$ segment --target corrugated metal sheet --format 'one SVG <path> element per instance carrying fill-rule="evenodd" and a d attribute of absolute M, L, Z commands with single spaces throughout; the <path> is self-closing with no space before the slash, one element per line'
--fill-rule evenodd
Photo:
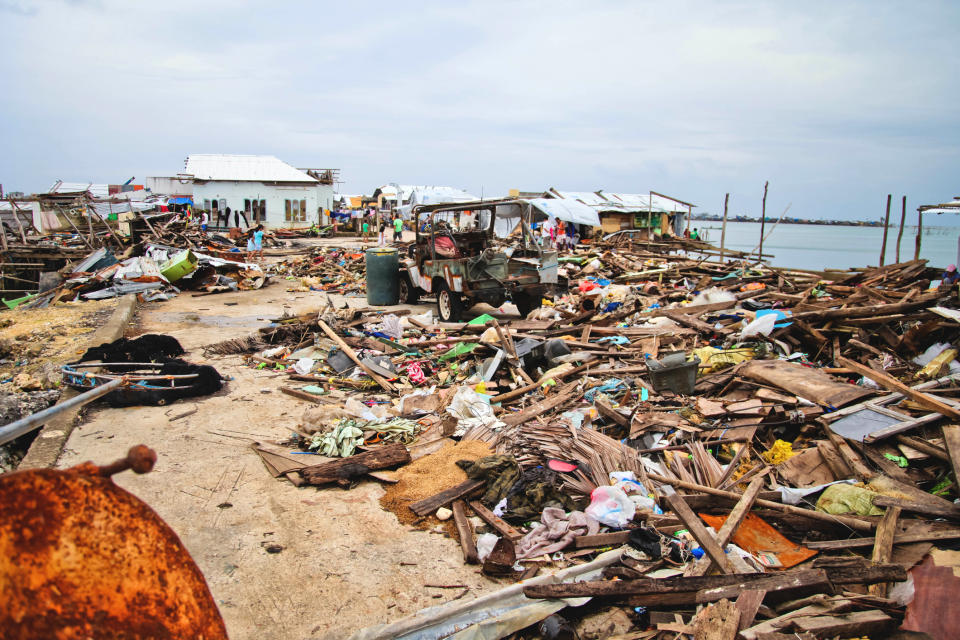
<path fill-rule="evenodd" d="M 647 211 L 667 213 L 678 212 L 687 212 L 687 207 L 672 200 L 660 196 L 640 193 L 636 194 L 602 192 L 608 201 L 621 204 L 625 210 L 638 211 Z M 652 209 L 651 206 L 651 196 L 652 198 Z"/>
<path fill-rule="evenodd" d="M 186 160 L 184 173 L 190 175 L 199 180 L 278 182 L 291 182 L 318 183 L 316 179 L 273 156 L 212 154 L 191 154 Z"/>
<path fill-rule="evenodd" d="M 109 185 L 105 184 L 92 183 L 86 182 L 82 183 L 78 182 L 66 182 L 59 180 L 48 190 L 48 194 L 67 194 L 88 192 L 92 197 L 99 198 L 106 198 L 109 194 Z"/>
<path fill-rule="evenodd" d="M 597 206 L 607 204 L 607 200 L 600 194 L 593 192 L 584 192 L 562 191 L 551 189 L 551 192 L 557 194 L 561 199 L 576 200 L 584 204 L 590 206 Z"/>

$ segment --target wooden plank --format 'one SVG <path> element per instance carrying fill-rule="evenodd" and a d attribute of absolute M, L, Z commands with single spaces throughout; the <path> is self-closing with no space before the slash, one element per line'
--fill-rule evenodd
<path fill-rule="evenodd" d="M 755 502 L 756 506 L 761 506 L 792 514 L 830 523 L 834 525 L 841 524 L 858 531 L 872 532 L 875 525 L 871 522 L 847 516 L 842 516 L 824 513 L 758 498 Z M 740 499 L 741 495 L 733 492 L 716 489 L 702 485 L 666 477 L 661 475 L 648 473 L 648 478 L 663 484 L 667 484 L 684 489 L 703 492 L 707 494 L 720 496 L 736 501 Z"/>
<path fill-rule="evenodd" d="M 560 388 L 545 399 L 535 403 L 526 409 L 520 412 L 502 416 L 500 419 L 509 426 L 521 424 L 538 416 L 544 415 L 561 404 L 573 399 L 575 395 L 578 395 L 577 388 L 581 381 L 574 381 Z"/>
<path fill-rule="evenodd" d="M 949 454 L 945 450 L 926 441 L 921 439 L 903 435 L 897 435 L 896 440 L 900 443 L 918 451 L 937 458 L 944 461 L 951 461 Z"/>
<path fill-rule="evenodd" d="M 934 411 L 954 420 L 960 421 L 960 411 L 920 391 L 915 390 L 885 373 L 879 372 L 857 362 L 841 356 L 838 360 L 840 365 L 848 368 L 892 391 L 898 392 L 930 410 Z"/>
<path fill-rule="evenodd" d="M 411 461 L 409 453 L 403 444 L 392 444 L 344 458 L 334 460 L 306 467 L 300 470 L 302 476 L 309 484 L 321 484 L 336 483 L 346 487 L 352 478 L 365 475 L 372 470 L 378 470 L 405 464 Z"/>
<path fill-rule="evenodd" d="M 692 623 L 693 631 L 695 640 L 734 640 L 738 631 L 741 612 L 734 603 L 726 599 L 706 607 L 699 612 Z"/>
<path fill-rule="evenodd" d="M 502 536 L 514 541 L 518 540 L 525 535 L 516 529 L 496 515 L 479 501 L 471 501 L 469 504 L 474 513 L 495 530 Z"/>
<path fill-rule="evenodd" d="M 391 393 L 395 393 L 396 389 L 392 384 L 378 375 L 366 365 L 362 363 L 355 351 L 323 321 L 318 319 L 317 322 L 320 327 L 340 348 L 346 355 L 380 386 Z"/>
<path fill-rule="evenodd" d="M 948 453 L 954 472 L 955 481 L 960 482 L 960 426 L 956 425 L 944 425 L 942 429 L 945 447 Z"/>
<path fill-rule="evenodd" d="M 754 589 L 763 590 L 769 593 L 795 592 L 822 593 L 831 591 L 832 586 L 826 572 L 822 569 L 810 569 L 772 575 L 756 580 L 747 580 L 736 583 L 698 591 L 696 599 L 697 603 L 713 602 L 721 599 L 735 597 L 745 589 Z"/>
<path fill-rule="evenodd" d="M 766 594 L 765 590 L 749 588 L 741 592 L 734 603 L 740 612 L 740 617 L 738 627 L 738 632 L 751 626 L 761 605 Z"/>
<path fill-rule="evenodd" d="M 889 508 L 895 508 L 936 517 L 947 518 L 956 520 L 960 519 L 960 507 L 954 507 L 944 506 L 940 504 L 914 501 L 880 495 L 873 497 L 873 503 L 877 506 Z"/>
<path fill-rule="evenodd" d="M 630 530 L 617 531 L 592 535 L 579 536 L 574 539 L 574 548 L 592 548 L 626 544 L 629 538 Z"/>
<path fill-rule="evenodd" d="M 280 389 L 282 393 L 310 402 L 318 404 L 325 404 L 325 402 L 321 396 L 316 396 L 307 392 L 289 387 L 283 386 Z"/>
<path fill-rule="evenodd" d="M 717 534 L 716 542 L 721 549 L 725 549 L 745 517 L 749 512 L 763 487 L 765 480 L 765 476 L 758 476 L 751 482 L 741 498 L 730 512 Z M 716 564 L 711 561 L 711 563 L 700 563 L 693 568 L 689 575 L 702 575 L 709 571 Z"/>
<path fill-rule="evenodd" d="M 468 564 L 479 564 L 479 557 L 472 526 L 466 514 L 466 507 L 465 503 L 462 499 L 454 501 L 452 508 L 453 516 L 465 562 Z"/>
<path fill-rule="evenodd" d="M 721 572 L 728 574 L 734 572 L 722 548 L 708 531 L 699 518 L 690 508 L 679 494 L 665 495 L 665 500 L 672 510 L 684 524 L 690 533 Z"/>
<path fill-rule="evenodd" d="M 811 549 L 824 550 L 839 550 L 872 547 L 875 543 L 875 537 L 864 537 L 840 540 L 803 542 L 805 546 Z M 923 533 L 914 533 L 898 534 L 894 536 L 893 544 L 905 544 L 931 541 L 960 539 L 960 529 L 955 530 L 935 531 Z"/>
<path fill-rule="evenodd" d="M 612 420 L 621 426 L 626 428 L 630 428 L 630 419 L 622 414 L 610 405 L 609 401 L 598 397 L 594 404 L 595 407 L 602 416 Z"/>
<path fill-rule="evenodd" d="M 852 636 L 863 637 L 870 637 L 894 625 L 894 620 L 882 611 L 875 610 L 860 611 L 839 615 L 817 616 L 804 616 L 792 618 L 788 627 L 797 631 L 813 633 L 820 638 L 848 637 Z"/>
<path fill-rule="evenodd" d="M 430 514 L 434 512 L 439 508 L 466 496 L 476 489 L 485 485 L 485 481 L 468 479 L 457 485 L 422 500 L 410 504 L 409 507 L 415 514 L 422 517 Z"/>
<path fill-rule="evenodd" d="M 890 562 L 892 555 L 894 536 L 898 519 L 902 509 L 896 505 L 887 508 L 876 530 L 875 543 L 873 548 L 872 559 L 873 563 L 884 564 Z M 888 584 L 884 583 L 877 583 L 869 586 L 868 593 L 881 597 L 886 597 Z"/>

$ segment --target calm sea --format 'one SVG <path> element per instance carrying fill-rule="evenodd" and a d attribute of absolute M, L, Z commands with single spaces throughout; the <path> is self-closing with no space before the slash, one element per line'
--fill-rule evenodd
<path fill-rule="evenodd" d="M 882 227 L 867 227 L 779 224 L 764 242 L 764 253 L 776 256 L 768 259 L 773 266 L 817 270 L 832 268 L 842 269 L 878 265 L 883 231 Z M 925 227 L 922 237 L 920 257 L 929 260 L 930 266 L 942 268 L 951 263 L 957 263 L 960 227 Z M 756 250 L 760 237 L 760 223 L 727 222 L 726 247 L 744 252 Z M 901 261 L 913 259 L 915 246 L 916 226 L 904 228 L 900 252 Z M 721 234 L 721 222 L 693 221 L 690 225 L 706 232 L 706 239 L 719 248 Z M 897 228 L 892 226 L 888 232 L 886 264 L 895 263 Z M 770 232 L 771 223 L 766 224 L 766 233 Z"/>

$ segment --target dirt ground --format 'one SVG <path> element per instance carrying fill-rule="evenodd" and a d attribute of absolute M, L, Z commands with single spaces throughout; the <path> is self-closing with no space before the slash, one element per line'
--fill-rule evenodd
<path fill-rule="evenodd" d="M 89 459 L 103 464 L 123 456 L 130 446 L 142 443 L 154 448 L 160 457 L 153 472 L 141 477 L 128 472 L 115 476 L 116 482 L 148 503 L 179 535 L 205 575 L 232 638 L 342 638 L 359 628 L 400 618 L 427 606 L 439 604 L 460 594 L 462 590 L 424 587 L 425 583 L 469 585 L 468 599 L 500 587 L 463 563 L 458 542 L 439 533 L 415 530 L 378 506 L 383 490 L 376 481 L 364 482 L 352 490 L 301 488 L 271 477 L 250 447 L 250 442 L 283 440 L 309 404 L 279 393 L 283 375 L 244 367 L 239 356 L 203 358 L 200 346 L 253 332 L 284 312 L 297 313 L 318 309 L 323 293 L 288 293 L 282 280 L 260 290 L 193 298 L 187 292 L 170 301 L 143 305 L 129 334 L 164 333 L 176 337 L 188 351 L 186 359 L 213 364 L 224 375 L 233 377 L 217 395 L 160 407 L 109 408 L 99 404 L 89 409 L 84 423 L 72 432 L 58 466 L 67 467 Z M 351 306 L 367 306 L 364 298 L 345 298 Z M 280 553 L 267 553 L 267 545 L 282 545 Z M 170 421 L 193 407 L 197 413 Z"/>

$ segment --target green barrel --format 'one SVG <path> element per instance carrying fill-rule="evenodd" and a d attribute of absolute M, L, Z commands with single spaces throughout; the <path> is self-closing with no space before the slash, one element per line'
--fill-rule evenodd
<path fill-rule="evenodd" d="M 396 248 L 379 247 L 366 250 L 365 258 L 366 266 L 367 303 L 373 306 L 394 305 L 398 304 L 399 262 L 399 255 Z"/>

